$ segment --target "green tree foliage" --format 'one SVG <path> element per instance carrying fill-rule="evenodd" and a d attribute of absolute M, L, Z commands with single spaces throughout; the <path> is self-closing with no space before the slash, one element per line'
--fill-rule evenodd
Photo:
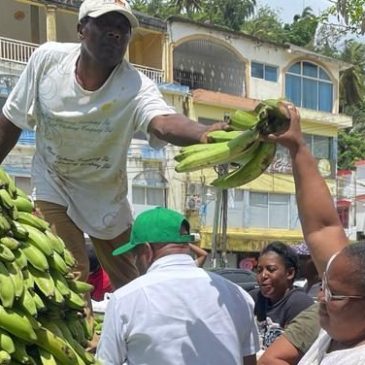
<path fill-rule="evenodd" d="M 222 26 L 235 31 L 240 30 L 246 19 L 254 13 L 256 4 L 256 0 L 132 0 L 131 5 L 133 9 L 159 18 L 165 19 L 169 16 L 174 15 L 178 15 L 185 16 L 190 19 L 194 20 Z"/>
<path fill-rule="evenodd" d="M 342 111 L 345 111 L 346 107 L 350 107 L 363 102 L 365 90 L 365 44 L 352 40 L 345 41 L 345 47 L 340 55 L 340 59 L 352 65 L 340 74 L 340 107 Z"/>
<path fill-rule="evenodd" d="M 365 159 L 365 149 L 364 136 L 363 132 L 352 130 L 345 130 L 339 132 L 338 139 L 338 147 L 339 151 L 338 158 L 338 169 L 347 169 L 349 170 L 354 169 L 354 162 Z"/>
<path fill-rule="evenodd" d="M 319 20 L 313 13 L 311 7 L 306 7 L 303 11 L 301 15 L 295 15 L 291 24 L 286 24 L 284 27 L 287 37 L 287 42 L 300 46 L 305 47 L 313 47 L 314 40 Z"/>
<path fill-rule="evenodd" d="M 278 13 L 266 5 L 265 7 L 261 7 L 257 10 L 256 14 L 252 19 L 245 21 L 241 29 L 244 32 L 251 35 L 267 41 L 272 41 L 277 43 L 281 43 L 285 42 L 286 38 L 286 32 L 283 28 Z"/>
<path fill-rule="evenodd" d="M 333 15 L 337 16 L 338 21 L 343 22 L 345 26 L 343 31 L 352 33 L 365 34 L 365 19 L 364 15 L 365 11 L 365 7 L 364 0 L 334 0 L 330 2 L 334 3 L 327 10 L 327 15 Z"/>

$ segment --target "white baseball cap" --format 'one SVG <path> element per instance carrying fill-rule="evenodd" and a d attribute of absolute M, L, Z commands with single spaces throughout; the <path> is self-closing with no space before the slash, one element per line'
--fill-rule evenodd
<path fill-rule="evenodd" d="M 128 4 L 127 0 L 84 0 L 81 5 L 79 9 L 79 20 L 83 19 L 84 17 L 88 16 L 92 18 L 96 18 L 100 16 L 109 12 L 118 12 L 124 15 L 129 21 L 131 28 L 138 27 L 139 23 L 137 19 L 133 14 L 129 4 Z"/>

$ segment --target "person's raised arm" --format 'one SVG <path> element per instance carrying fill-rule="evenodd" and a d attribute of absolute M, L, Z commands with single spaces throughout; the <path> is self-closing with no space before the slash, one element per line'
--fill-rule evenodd
<path fill-rule="evenodd" d="M 149 124 L 148 128 L 148 132 L 165 141 L 178 146 L 183 146 L 198 143 L 207 143 L 207 135 L 210 131 L 228 128 L 227 123 L 223 122 L 217 122 L 208 126 L 193 121 L 181 114 L 171 114 L 169 115 L 163 115 L 154 117 Z"/>
<path fill-rule="evenodd" d="M 189 246 L 192 252 L 196 255 L 195 260 L 196 265 L 199 267 L 203 267 L 208 255 L 208 252 L 196 245 L 190 243 Z"/>
<path fill-rule="evenodd" d="M 11 150 L 15 145 L 19 138 L 21 131 L 22 130 L 17 127 L 4 116 L 2 112 L 0 112 L 0 163 L 2 162 Z"/>
<path fill-rule="evenodd" d="M 303 232 L 304 239 L 310 250 L 312 258 L 320 275 L 324 272 L 329 258 L 335 253 L 347 245 L 348 241 L 344 230 L 339 218 L 331 195 L 328 187 L 324 179 L 319 173 L 316 161 L 306 145 L 301 131 L 300 122 L 300 116 L 298 111 L 292 104 L 286 103 L 287 108 L 291 120 L 289 128 L 287 131 L 279 135 L 272 135 L 268 136 L 268 140 L 277 142 L 288 148 L 291 158 L 299 216 Z"/>

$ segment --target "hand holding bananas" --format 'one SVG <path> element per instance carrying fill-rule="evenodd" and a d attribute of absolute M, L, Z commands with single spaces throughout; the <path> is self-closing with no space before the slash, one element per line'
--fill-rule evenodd
<path fill-rule="evenodd" d="M 261 175 L 271 163 L 276 151 L 276 144 L 271 142 L 261 141 L 261 137 L 271 134 L 276 134 L 281 133 L 289 127 L 290 121 L 289 114 L 286 105 L 283 101 L 270 99 L 262 102 L 255 108 L 254 112 L 247 112 L 238 110 L 231 115 L 229 125 L 234 130 L 230 131 L 219 130 L 208 133 L 208 144 L 198 144 L 185 147 L 181 149 L 179 154 L 174 157 L 178 163 L 175 169 L 178 172 L 189 172 L 221 164 L 233 163 L 238 167 L 227 175 L 220 177 L 212 182 L 212 185 L 222 188 L 230 188 L 246 184 Z"/>

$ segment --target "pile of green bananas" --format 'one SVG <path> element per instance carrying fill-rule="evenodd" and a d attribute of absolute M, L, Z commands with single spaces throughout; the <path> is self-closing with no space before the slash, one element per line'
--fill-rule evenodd
<path fill-rule="evenodd" d="M 0 364 L 69 365 L 84 365 L 97 364 L 96 358 L 85 350 L 88 341 L 93 337 L 94 325 L 85 318 L 84 311 L 86 305 L 85 296 L 93 287 L 89 284 L 76 280 L 71 271 L 76 263 L 74 258 L 59 236 L 55 235 L 46 221 L 33 214 L 34 207 L 32 202 L 22 190 L 17 187 L 9 175 L 0 167 Z"/>
<path fill-rule="evenodd" d="M 219 177 L 211 183 L 214 186 L 225 189 L 243 185 L 255 179 L 263 173 L 271 163 L 275 155 L 276 149 L 276 144 L 268 142 L 262 141 L 260 137 L 273 133 L 277 133 L 288 128 L 290 121 L 286 108 L 281 99 L 271 99 L 262 101 L 253 112 L 249 112 L 238 110 L 233 113 L 230 118 L 229 124 L 232 130 L 228 131 L 221 130 L 217 131 L 213 131 L 208 134 L 208 144 L 197 144 L 181 148 L 179 153 L 174 158 L 178 163 L 174 169 L 178 172 L 190 172 L 223 164 L 229 164 L 231 169 L 227 175 Z"/>

